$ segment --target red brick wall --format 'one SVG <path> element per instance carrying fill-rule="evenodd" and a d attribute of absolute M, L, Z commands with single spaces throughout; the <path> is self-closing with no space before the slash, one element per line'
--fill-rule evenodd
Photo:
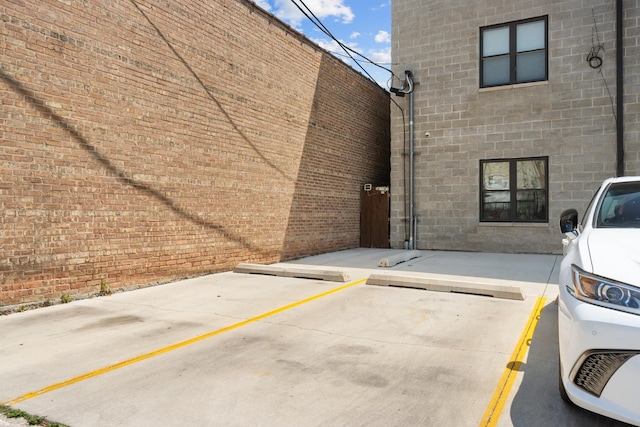
<path fill-rule="evenodd" d="M 162 1 L 7 0 L 0 5 L 1 92 L 0 131 L 0 308 L 59 301 L 61 295 L 83 297 L 97 293 L 104 282 L 112 290 L 142 286 L 234 268 L 238 262 L 268 262 L 359 245 L 359 191 L 363 182 L 389 183 L 389 99 L 381 89 L 274 18 L 242 0 Z"/>

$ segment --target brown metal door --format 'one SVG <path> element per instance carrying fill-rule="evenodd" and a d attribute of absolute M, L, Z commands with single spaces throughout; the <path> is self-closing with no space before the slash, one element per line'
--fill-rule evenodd
<path fill-rule="evenodd" d="M 363 188 L 361 192 L 361 210 L 360 233 L 360 246 L 368 248 L 389 248 L 389 203 L 390 201 L 388 187 L 373 187 L 369 190 L 368 188 Z"/>

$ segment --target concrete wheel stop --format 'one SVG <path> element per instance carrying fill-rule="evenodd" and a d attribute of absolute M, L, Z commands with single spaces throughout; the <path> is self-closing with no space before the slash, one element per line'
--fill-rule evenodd
<path fill-rule="evenodd" d="M 522 300 L 526 299 L 518 286 L 513 286 L 513 282 L 497 280 L 492 280 L 492 283 L 469 280 L 469 277 L 440 275 L 424 275 L 416 276 L 403 273 L 382 273 L 370 275 L 365 284 L 370 285 L 410 288 L 441 292 L 460 293 L 507 299 Z"/>
<path fill-rule="evenodd" d="M 281 265 L 240 264 L 238 264 L 233 271 L 234 273 L 255 274 L 270 275 L 275 276 L 297 278 L 312 279 L 339 282 L 348 282 L 350 279 L 349 275 L 345 272 L 333 270 L 322 270 L 310 268 L 285 266 Z"/>
<path fill-rule="evenodd" d="M 414 250 L 410 250 L 396 255 L 390 256 L 386 258 L 382 258 L 379 262 L 378 267 L 392 267 L 400 263 L 405 262 L 417 258 L 421 257 L 420 251 Z"/>

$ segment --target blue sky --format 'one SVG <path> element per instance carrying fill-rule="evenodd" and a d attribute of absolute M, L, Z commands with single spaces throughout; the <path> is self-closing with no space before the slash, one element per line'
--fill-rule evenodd
<path fill-rule="evenodd" d="M 391 0 L 252 0 L 260 7 L 270 12 L 302 33 L 319 45 L 347 62 L 360 72 L 364 73 L 346 54 L 339 44 L 321 31 L 306 17 L 299 10 L 296 3 L 302 7 L 307 6 L 329 31 L 343 44 L 386 68 L 390 68 L 391 32 Z M 382 87 L 387 88 L 387 84 L 390 74 L 386 71 L 362 61 L 359 62 L 365 69 Z"/>

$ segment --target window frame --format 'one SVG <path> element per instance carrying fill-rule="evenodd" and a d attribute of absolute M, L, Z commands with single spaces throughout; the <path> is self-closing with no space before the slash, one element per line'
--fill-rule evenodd
<path fill-rule="evenodd" d="M 486 26 L 480 28 L 479 37 L 480 52 L 479 61 L 479 74 L 480 88 L 487 88 L 516 85 L 537 82 L 548 81 L 549 73 L 549 54 L 548 15 Z M 509 58 L 509 82 L 496 84 L 484 84 L 484 65 L 485 59 L 495 58 L 501 55 L 484 56 L 484 31 L 489 30 L 493 30 L 504 27 L 508 27 L 509 31 L 509 50 L 508 54 Z M 517 68 L 516 63 L 518 54 L 541 51 L 544 50 L 545 56 L 545 62 L 544 66 L 545 70 L 543 78 L 517 81 Z M 521 52 L 517 52 L 517 27 L 520 25 L 540 21 L 544 22 L 544 49 L 537 49 Z"/>
<path fill-rule="evenodd" d="M 492 159 L 480 160 L 479 167 L 479 219 L 480 223 L 538 223 L 547 224 L 549 221 L 549 156 L 540 156 L 538 157 L 527 157 L 500 159 Z M 544 194 L 545 200 L 544 213 L 545 219 L 518 219 L 518 188 L 517 171 L 519 162 L 532 161 L 540 161 L 544 162 L 545 173 L 544 180 Z M 485 210 L 485 192 L 493 190 L 484 189 L 484 165 L 488 163 L 508 163 L 509 167 L 509 218 L 501 219 L 502 218 L 494 219 L 485 218 L 483 214 Z"/>

